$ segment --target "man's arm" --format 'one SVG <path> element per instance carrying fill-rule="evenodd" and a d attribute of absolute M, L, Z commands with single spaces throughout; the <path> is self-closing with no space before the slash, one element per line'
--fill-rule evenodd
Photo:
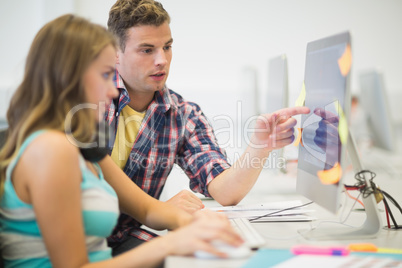
<path fill-rule="evenodd" d="M 254 132 L 250 143 L 240 159 L 231 167 L 223 172 L 208 184 L 208 191 L 212 197 L 222 205 L 237 205 L 251 189 L 255 183 L 262 169 L 267 158 L 272 150 L 281 148 L 293 142 L 294 138 L 293 133 L 297 120 L 291 117 L 300 114 L 306 114 L 310 111 L 308 107 L 293 107 L 279 110 L 271 114 L 261 115 L 257 120 Z"/>

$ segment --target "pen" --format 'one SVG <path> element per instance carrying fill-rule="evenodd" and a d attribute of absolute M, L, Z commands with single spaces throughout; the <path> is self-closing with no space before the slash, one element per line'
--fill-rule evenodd
<path fill-rule="evenodd" d="M 322 247 L 303 245 L 299 245 L 291 248 L 292 253 L 296 255 L 304 254 L 317 255 L 325 255 L 340 256 L 344 256 L 349 255 L 349 249 L 345 247 Z"/>
<path fill-rule="evenodd" d="M 402 249 L 383 248 L 379 248 L 375 245 L 370 243 L 359 243 L 355 244 L 350 244 L 348 247 L 349 250 L 355 252 L 372 252 L 381 253 L 398 254 L 402 254 Z"/>

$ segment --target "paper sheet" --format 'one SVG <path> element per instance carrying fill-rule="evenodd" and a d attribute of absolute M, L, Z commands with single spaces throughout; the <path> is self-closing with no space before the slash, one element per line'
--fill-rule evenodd
<path fill-rule="evenodd" d="M 295 220 L 304 221 L 310 221 L 314 218 L 304 215 L 308 213 L 314 212 L 314 210 L 292 210 L 280 212 L 276 214 L 271 214 L 278 210 L 260 210 L 258 211 L 233 211 L 219 212 L 226 215 L 229 219 L 238 218 L 243 218 L 252 219 L 263 216 L 269 214 L 273 215 L 263 217 L 258 221 L 279 221 L 292 220 L 297 221 Z"/>
<path fill-rule="evenodd" d="M 301 91 L 298 98 L 295 103 L 296 108 L 297 107 L 301 107 L 304 106 L 306 93 L 305 87 L 305 83 L 303 82 Z"/>
<path fill-rule="evenodd" d="M 273 267 L 278 268 L 283 268 L 306 267 L 314 267 L 337 268 L 342 268 L 346 267 L 351 268 L 374 268 L 397 267 L 402 267 L 402 261 L 398 261 L 386 258 L 365 257 L 355 256 L 349 256 L 345 257 L 341 256 L 330 256 L 308 255 L 299 255 L 288 260 Z"/>
<path fill-rule="evenodd" d="M 340 105 L 339 101 L 335 101 L 335 108 L 339 116 L 339 121 L 338 130 L 341 143 L 345 145 L 347 143 L 348 135 L 349 130 L 348 129 L 347 119 L 346 118 L 341 105 Z"/>
<path fill-rule="evenodd" d="M 281 221 L 311 221 L 317 219 L 307 214 L 311 212 L 314 212 L 314 210 L 309 210 L 302 208 L 296 208 L 303 203 L 299 200 L 291 200 L 293 201 L 278 202 L 255 204 L 232 206 L 221 206 L 208 208 L 210 210 L 225 214 L 229 219 L 242 218 L 253 219 L 253 221 L 264 221 L 268 222 Z M 259 217 L 262 218 L 255 219 Z"/>
<path fill-rule="evenodd" d="M 294 146 L 295 146 L 297 147 L 300 143 L 302 147 L 303 146 L 302 139 L 302 128 L 297 128 L 298 132 L 298 134 L 294 142 Z"/>
<path fill-rule="evenodd" d="M 292 200 L 288 201 L 277 202 L 261 203 L 251 204 L 232 206 L 219 206 L 207 208 L 214 211 L 235 211 L 256 210 L 278 210 L 283 209 L 290 208 L 302 205 L 302 202 L 299 200 Z"/>
<path fill-rule="evenodd" d="M 346 76 L 349 72 L 351 68 L 352 60 L 352 58 L 351 47 L 349 43 L 346 47 L 344 52 L 342 56 L 338 59 L 338 63 L 340 71 L 343 76 Z"/>

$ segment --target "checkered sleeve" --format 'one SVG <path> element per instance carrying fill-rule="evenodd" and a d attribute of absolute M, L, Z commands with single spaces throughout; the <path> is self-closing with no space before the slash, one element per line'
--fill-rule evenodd
<path fill-rule="evenodd" d="M 207 189 L 208 183 L 225 170 L 231 167 L 228 162 L 225 150 L 219 147 L 213 130 L 205 115 L 202 112 L 198 105 L 192 103 L 188 103 L 192 108 L 186 107 L 187 111 L 191 110 L 185 121 L 185 130 L 184 140 L 181 147 L 180 146 L 177 162 L 190 179 L 190 187 L 193 191 L 201 193 L 206 196 L 210 196 Z"/>

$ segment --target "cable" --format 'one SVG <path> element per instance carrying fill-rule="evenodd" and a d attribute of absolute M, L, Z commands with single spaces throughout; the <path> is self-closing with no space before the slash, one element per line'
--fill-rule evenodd
<path fill-rule="evenodd" d="M 363 209 L 364 208 L 364 204 L 359 200 L 358 199 L 358 198 L 353 197 L 348 191 L 348 189 L 346 189 L 345 194 L 346 192 L 347 196 L 356 201 L 361 205 L 362 205 Z"/>
<path fill-rule="evenodd" d="M 391 228 L 390 223 L 388 210 L 386 204 L 385 206 L 385 202 L 383 202 L 384 204 L 386 215 L 387 225 L 389 229 Z"/>
<path fill-rule="evenodd" d="M 344 226 L 346 226 L 352 228 L 357 228 L 357 226 L 353 226 L 345 223 L 348 219 L 352 212 L 358 200 L 354 200 L 354 202 L 348 213 L 344 219 L 342 221 L 342 216 L 339 217 L 339 221 L 331 221 L 329 220 L 325 221 L 321 221 L 315 226 L 310 226 L 311 230 L 318 228 L 321 224 L 330 223 L 340 224 Z M 345 199 L 345 207 L 346 209 L 346 205 L 347 199 Z M 361 193 L 360 192 L 357 198 L 357 199 L 360 197 Z M 343 215 L 343 212 L 342 213 Z"/>
<path fill-rule="evenodd" d="M 388 228 L 391 228 L 389 220 L 390 217 L 392 221 L 395 229 L 401 229 L 402 227 L 397 224 L 389 205 L 387 199 L 399 210 L 402 215 L 402 208 L 393 197 L 386 192 L 377 187 L 377 186 L 373 181 L 377 174 L 369 170 L 363 170 L 355 174 L 355 178 L 358 182 L 353 186 L 349 186 L 345 185 L 345 189 L 346 188 L 350 190 L 359 190 L 363 194 L 363 198 L 367 198 L 369 195 L 374 194 L 376 198 L 380 197 L 379 202 L 382 200 L 384 203 L 385 209 Z M 370 179 L 368 180 L 365 179 L 365 174 L 370 174 Z"/>
<path fill-rule="evenodd" d="M 358 201 L 359 198 L 361 194 L 360 192 L 359 194 L 355 200 L 345 219 L 340 222 L 340 223 L 344 224 L 347 220 L 351 214 L 355 206 Z"/>
<path fill-rule="evenodd" d="M 313 201 L 300 205 L 291 207 L 280 210 L 279 210 L 266 214 L 253 218 L 249 219 L 250 222 L 257 220 L 264 217 L 268 217 L 272 215 L 277 214 L 281 212 L 297 208 L 303 207 L 309 205 L 313 203 Z"/>
<path fill-rule="evenodd" d="M 387 201 L 385 200 L 387 199 L 383 199 L 383 201 L 386 207 L 389 214 L 394 225 L 395 229 L 398 229 L 399 227 L 396 222 L 394 217 L 390 209 Z"/>
<path fill-rule="evenodd" d="M 355 174 L 355 179 L 358 181 L 354 186 L 359 188 L 360 192 L 363 194 L 363 198 L 367 198 L 370 194 L 375 193 L 375 192 L 377 188 L 373 180 L 376 176 L 377 175 L 373 172 L 369 170 L 361 170 L 361 171 Z M 367 185 L 367 182 L 365 176 L 366 172 L 367 173 L 371 175 L 371 177 L 368 181 L 368 183 L 371 185 Z"/>
<path fill-rule="evenodd" d="M 401 213 L 402 215 L 402 208 L 400 206 L 393 197 L 383 190 L 380 190 L 384 196 L 386 196 L 393 204 L 393 205 L 397 207 Z"/>

